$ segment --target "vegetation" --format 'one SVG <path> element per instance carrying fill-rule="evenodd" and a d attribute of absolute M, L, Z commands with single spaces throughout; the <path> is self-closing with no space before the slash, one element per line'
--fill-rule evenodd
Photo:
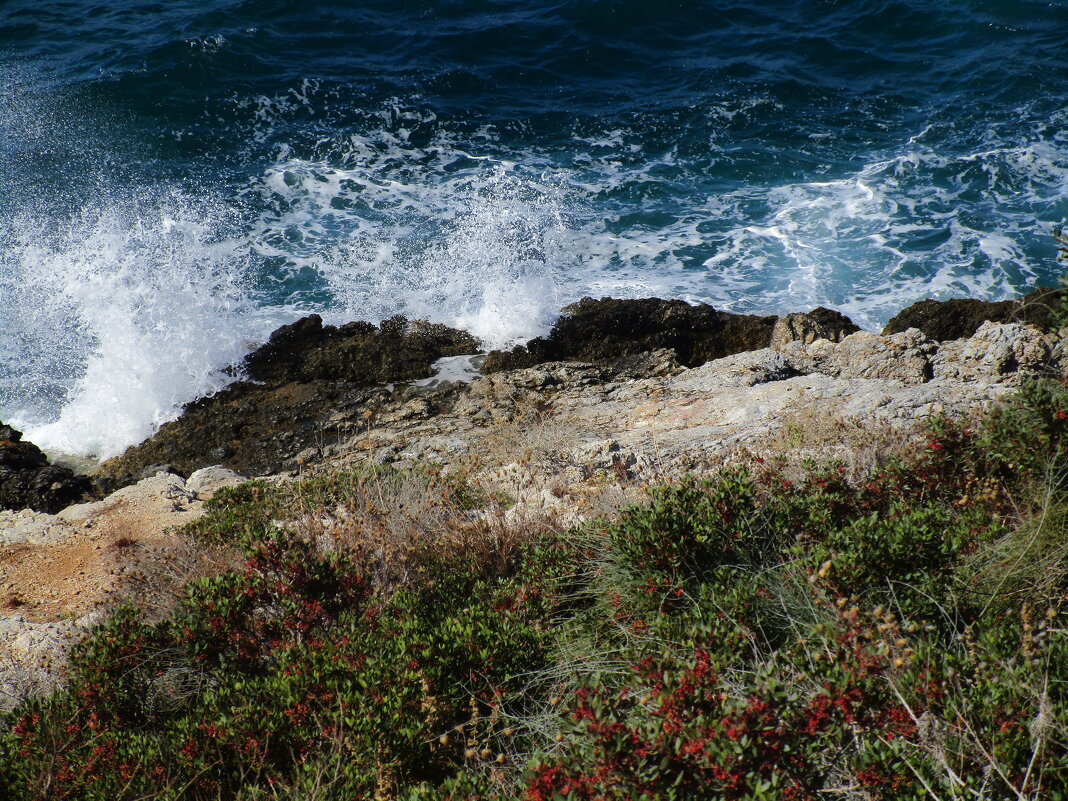
<path fill-rule="evenodd" d="M 245 554 L 242 568 L 191 583 L 171 620 L 150 625 L 129 608 L 120 609 L 75 650 L 65 690 L 26 702 L 7 716 L 0 739 L 0 785 L 11 799 L 525 799 L 814 799 L 831 793 L 856 799 L 1068 799 L 1068 649 L 1064 607 L 1068 582 L 1068 504 L 1064 471 L 1068 437 L 1068 385 L 1051 379 L 1032 382 L 974 431 L 942 421 L 932 427 L 926 445 L 850 482 L 836 465 L 811 465 L 801 474 L 762 460 L 650 491 L 649 502 L 575 531 L 509 524 L 490 499 L 457 482 L 414 473 L 379 470 L 290 485 L 253 482 L 218 495 L 189 534 L 202 543 L 232 543 Z"/>

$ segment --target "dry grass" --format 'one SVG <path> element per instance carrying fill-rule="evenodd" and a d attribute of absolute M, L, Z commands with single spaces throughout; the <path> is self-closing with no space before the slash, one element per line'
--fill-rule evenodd
<path fill-rule="evenodd" d="M 505 573 L 515 560 L 521 548 L 539 534 L 555 529 L 559 522 L 546 514 L 513 514 L 511 499 L 453 476 L 376 467 L 347 488 L 344 502 L 310 507 L 288 525 L 294 534 L 315 539 L 323 549 L 343 551 L 357 556 L 364 563 L 372 567 L 379 588 L 396 589 L 416 581 L 423 555 L 430 553 L 464 554 L 478 569 L 491 573 Z"/>
<path fill-rule="evenodd" d="M 768 455 L 782 455 L 788 463 L 814 459 L 818 461 L 835 460 L 844 466 L 850 479 L 866 475 L 893 457 L 906 452 L 915 444 L 923 429 L 922 422 L 914 421 L 910 426 L 892 426 L 882 422 L 844 416 L 837 411 L 834 405 L 826 402 L 804 404 L 803 397 L 799 405 L 780 418 L 777 425 L 749 446 L 747 451 Z"/>
<path fill-rule="evenodd" d="M 155 623 L 170 617 L 183 594 L 186 585 L 199 579 L 219 575 L 238 566 L 241 561 L 240 551 L 234 547 L 197 543 L 189 534 L 174 531 L 167 540 L 139 548 L 135 560 L 122 571 L 107 599 L 107 606 L 131 605 L 140 610 L 148 623 Z M 119 545 L 125 537 L 114 543 L 120 559 L 130 552 L 136 544 L 129 542 Z"/>

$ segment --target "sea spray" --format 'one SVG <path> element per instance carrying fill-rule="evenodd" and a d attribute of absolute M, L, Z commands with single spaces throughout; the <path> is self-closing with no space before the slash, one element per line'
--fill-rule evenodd
<path fill-rule="evenodd" d="M 216 390 L 232 379 L 220 370 L 236 361 L 278 321 L 257 310 L 248 288 L 243 243 L 218 234 L 225 209 L 173 195 L 158 203 L 129 201 L 87 211 L 65 225 L 27 226 L 4 258 L 3 295 L 12 299 L 6 358 L 21 369 L 5 374 L 5 410 L 33 441 L 53 453 L 90 454 L 104 459 L 151 434 L 160 423 L 173 418 L 182 404 Z"/>

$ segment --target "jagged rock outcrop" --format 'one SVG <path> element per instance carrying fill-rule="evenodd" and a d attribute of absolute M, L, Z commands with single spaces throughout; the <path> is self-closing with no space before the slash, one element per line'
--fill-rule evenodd
<path fill-rule="evenodd" d="M 470 334 L 442 325 L 396 317 L 385 320 L 378 326 L 365 322 L 352 322 L 340 327 L 323 326 L 320 316 L 313 314 L 275 331 L 266 343 L 248 356 L 244 362 L 244 373 L 252 380 L 275 384 L 294 382 L 305 383 L 321 380 L 343 381 L 353 385 L 364 386 L 424 378 L 432 375 L 430 364 L 441 357 L 478 353 L 480 343 Z"/>
<path fill-rule="evenodd" d="M 0 509 L 31 509 L 44 512 L 55 512 L 81 499 L 90 488 L 90 481 L 83 476 L 76 475 L 66 467 L 50 464 L 48 458 L 35 444 L 22 440 L 22 433 L 10 426 L 0 422 Z"/>
<path fill-rule="evenodd" d="M 895 334 L 882 336 L 862 331 L 848 336 L 838 343 L 820 339 L 807 344 L 798 339 L 777 348 L 797 373 L 819 373 L 841 379 L 881 379 L 916 385 L 938 380 L 992 384 L 1017 384 L 1023 376 L 1061 373 L 1065 365 L 1064 355 L 1055 338 L 1030 325 L 984 322 L 973 335 L 965 339 L 937 342 L 914 328 Z"/>
<path fill-rule="evenodd" d="M 604 362 L 639 353 L 661 349 L 673 349 L 680 364 L 691 367 L 732 354 L 767 347 L 776 335 L 779 339 L 824 337 L 838 339 L 859 329 L 847 318 L 835 311 L 819 308 L 806 315 L 791 315 L 786 318 L 721 312 L 706 304 L 693 305 L 680 300 L 643 299 L 631 300 L 585 298 L 563 309 L 564 313 L 547 336 L 536 338 L 508 352 L 491 351 L 481 369 L 486 373 L 525 368 L 545 362 L 562 361 Z"/>
<path fill-rule="evenodd" d="M 1055 354 L 1055 347 L 1049 338 L 1032 326 L 1013 323 L 1004 324 L 984 322 L 970 338 L 941 343 L 932 362 L 933 377 L 966 381 L 988 380 L 994 382 L 1012 381 L 1023 375 L 1032 375 L 1055 369 L 1060 365 L 1060 354 Z"/>
<path fill-rule="evenodd" d="M 944 301 L 924 300 L 913 304 L 900 312 L 889 321 L 883 331 L 884 335 L 900 333 L 910 328 L 919 329 L 928 338 L 939 342 L 970 338 L 984 322 L 1029 324 L 1042 331 L 1053 331 L 1058 325 L 1057 314 L 1065 299 L 1065 290 L 1040 289 L 1020 299 L 995 302 L 972 299 L 953 299 Z"/>
<path fill-rule="evenodd" d="M 547 407 L 566 387 L 578 403 L 604 404 L 598 387 L 612 386 L 612 398 L 628 396 L 639 386 L 653 392 L 657 381 L 692 380 L 701 365 L 716 363 L 722 391 L 760 386 L 790 389 L 790 379 L 808 377 L 808 383 L 842 395 L 865 389 L 852 381 L 880 382 L 881 387 L 926 387 L 901 406 L 901 419 L 916 418 L 927 403 L 951 411 L 986 402 L 1024 375 L 1057 368 L 1063 347 L 1037 328 L 1013 323 L 984 323 L 971 338 L 941 343 L 915 328 L 884 336 L 861 331 L 841 314 L 825 309 L 779 317 L 730 314 L 680 301 L 585 299 L 568 308 L 550 333 L 508 353 L 494 351 L 484 362 L 485 377 L 471 385 L 397 387 L 383 384 L 428 376 L 433 360 L 476 350 L 471 336 L 442 326 L 395 319 L 376 327 L 364 322 L 329 328 L 314 316 L 280 329 L 244 363 L 246 380 L 188 406 L 178 420 L 163 426 L 155 436 L 101 467 L 100 486 L 110 490 L 164 464 L 183 474 L 216 462 L 250 476 L 307 468 L 359 443 L 362 456 L 387 461 L 440 457 L 431 454 L 468 452 L 462 440 L 476 427 L 508 423 L 520 413 L 516 398 L 526 397 L 533 408 Z M 753 405 L 754 397 L 738 395 L 732 402 Z M 906 397 L 899 389 L 885 389 L 889 398 Z M 957 390 L 970 381 L 975 389 Z M 826 387 L 819 376 L 835 380 Z"/>
<path fill-rule="evenodd" d="M 907 384 L 920 384 L 930 380 L 933 374 L 931 360 L 938 346 L 915 328 L 898 334 L 884 336 L 862 331 L 851 334 L 837 343 L 822 338 L 808 343 L 798 340 L 785 343 L 778 348 L 787 358 L 798 373 L 821 373 L 836 378 L 848 379 L 852 378 L 894 380 Z"/>
<path fill-rule="evenodd" d="M 360 435 L 331 449 L 326 462 L 331 465 L 363 463 L 436 463 L 448 469 L 483 470 L 519 498 L 550 495 L 589 480 L 661 481 L 713 466 L 740 450 L 790 453 L 798 458 L 835 458 L 868 464 L 897 448 L 934 416 L 967 417 L 1010 394 L 1025 376 L 1063 374 L 1067 361 L 1053 337 L 1028 326 L 989 323 L 968 340 L 938 343 L 914 329 L 890 336 L 858 331 L 839 340 L 797 338 L 779 346 L 733 354 L 689 369 L 673 364 L 671 349 L 629 358 L 661 367 L 631 374 L 614 371 L 612 363 L 548 362 L 517 370 L 496 372 L 473 382 L 438 413 L 427 412 L 432 400 L 411 401 L 372 420 Z"/>
<path fill-rule="evenodd" d="M 217 394 L 189 403 L 177 420 L 163 425 L 153 437 L 100 466 L 94 479 L 104 494 L 138 479 L 146 468 L 163 465 L 184 475 L 211 464 L 221 464 L 248 476 L 279 472 L 299 453 L 318 448 L 361 424 L 366 411 L 376 408 L 390 396 L 388 382 L 408 381 L 432 375 L 431 364 L 442 357 L 476 353 L 480 343 L 469 334 L 441 325 L 390 318 L 379 326 L 358 322 L 339 327 L 325 326 L 317 314 L 278 329 L 263 346 L 247 356 L 241 370 L 249 380 L 239 380 Z"/>

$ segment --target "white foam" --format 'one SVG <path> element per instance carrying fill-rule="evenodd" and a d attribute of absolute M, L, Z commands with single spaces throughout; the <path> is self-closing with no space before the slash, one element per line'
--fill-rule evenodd
<path fill-rule="evenodd" d="M 292 160 L 269 169 L 262 184 L 285 209 L 284 214 L 264 216 L 258 238 L 264 243 L 259 252 L 286 255 L 295 268 L 310 268 L 323 276 L 335 301 L 326 317 L 338 322 L 356 319 L 380 320 L 396 313 L 441 322 L 473 332 L 488 347 L 504 346 L 543 332 L 559 308 L 554 271 L 564 260 L 560 236 L 566 231 L 562 200 L 553 184 L 521 176 L 508 163 L 484 164 L 445 180 L 408 183 L 383 177 L 372 165 L 343 169 L 323 164 Z M 449 158 L 471 158 L 467 154 L 452 150 Z"/>
<path fill-rule="evenodd" d="M 469 383 L 482 377 L 480 370 L 485 355 L 461 355 L 459 356 L 444 357 L 435 361 L 431 366 L 433 374 L 429 377 L 411 382 L 413 386 L 434 388 L 449 383 Z"/>
<path fill-rule="evenodd" d="M 734 311 L 771 313 L 823 305 L 841 309 L 865 328 L 878 329 L 890 315 L 923 296 L 1006 298 L 1051 272 L 1032 257 L 1036 214 L 1064 209 L 1068 172 L 1066 140 L 1038 130 L 1020 142 L 1003 142 L 992 134 L 970 154 L 941 153 L 945 130 L 929 127 L 860 168 L 825 179 L 709 190 L 703 201 L 695 199 L 723 156 L 711 140 L 706 156 L 652 151 L 643 132 L 620 127 L 576 132 L 572 140 L 589 150 L 561 163 L 556 154 L 511 150 L 489 125 L 462 137 L 438 123 L 432 112 L 388 102 L 368 132 L 339 134 L 312 145 L 278 140 L 293 114 L 323 107 L 323 86 L 308 80 L 277 96 L 233 100 L 250 121 L 249 152 L 259 159 L 267 142 L 278 157 L 232 198 L 190 198 L 165 190 L 126 200 L 108 191 L 80 214 L 51 216 L 42 203 L 21 216 L 5 215 L 0 228 L 0 285 L 5 303 L 0 328 L 0 418 L 22 424 L 47 449 L 107 456 L 148 435 L 186 402 L 231 380 L 222 370 L 278 325 L 315 310 L 333 324 L 403 314 L 469 329 L 491 348 L 544 333 L 560 307 L 584 295 L 679 297 Z M 19 107 L 17 139 L 49 141 L 48 115 Z M 772 102 L 761 97 L 705 111 L 724 127 Z M 246 201 L 266 209 L 250 222 L 231 210 Z"/>
<path fill-rule="evenodd" d="M 243 357 L 251 341 L 262 339 L 279 318 L 255 309 L 247 287 L 241 241 L 218 237 L 217 222 L 226 210 L 173 195 L 157 202 L 117 204 L 87 211 L 67 225 L 23 225 L 13 250 L 4 255 L 3 293 L 18 307 L 15 336 L 8 337 L 23 348 L 8 354 L 13 365 L 26 364 L 16 377 L 23 389 L 9 394 L 33 398 L 43 370 L 52 374 L 53 404 L 37 396 L 28 408 L 4 409 L 5 415 L 26 430 L 27 437 L 51 453 L 90 454 L 103 459 L 150 435 L 158 425 L 174 417 L 183 403 L 217 390 L 233 379 L 219 370 Z"/>

